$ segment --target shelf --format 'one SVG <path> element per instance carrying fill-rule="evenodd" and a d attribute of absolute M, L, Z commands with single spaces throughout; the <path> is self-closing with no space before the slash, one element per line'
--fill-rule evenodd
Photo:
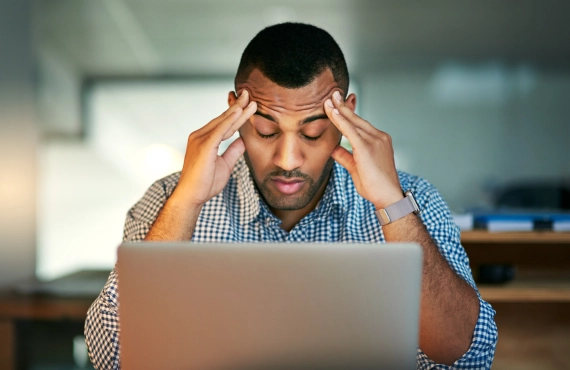
<path fill-rule="evenodd" d="M 555 273 L 528 273 L 521 276 L 517 276 L 513 281 L 502 285 L 479 284 L 478 287 L 481 294 L 484 299 L 490 302 L 570 302 L 570 277 L 568 273 L 563 272 Z"/>
<path fill-rule="evenodd" d="M 461 239 L 462 243 L 536 243 L 559 244 L 570 244 L 570 232 L 559 232 L 547 231 L 539 232 L 535 231 L 531 232 L 490 232 L 483 230 L 478 230 L 474 231 L 466 231 L 461 233 Z"/>

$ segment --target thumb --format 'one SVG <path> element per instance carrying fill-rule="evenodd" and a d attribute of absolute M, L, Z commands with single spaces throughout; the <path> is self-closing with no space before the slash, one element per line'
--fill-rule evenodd
<path fill-rule="evenodd" d="M 239 137 L 229 145 L 225 152 L 221 156 L 227 164 L 228 168 L 232 169 L 239 158 L 245 151 L 245 146 L 242 138 Z"/>
<path fill-rule="evenodd" d="M 331 157 L 345 168 L 352 176 L 355 169 L 355 163 L 354 159 L 353 154 L 343 147 L 342 148 L 339 144 L 332 153 Z"/>

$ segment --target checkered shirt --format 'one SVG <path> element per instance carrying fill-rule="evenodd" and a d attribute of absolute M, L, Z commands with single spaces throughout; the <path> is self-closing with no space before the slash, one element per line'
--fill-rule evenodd
<path fill-rule="evenodd" d="M 322 199 L 314 210 L 306 216 L 289 232 L 280 228 L 280 220 L 270 212 L 267 205 L 259 196 L 243 157 L 237 162 L 227 185 L 222 192 L 206 203 L 201 212 L 192 238 L 192 242 L 356 242 L 385 243 L 383 232 L 375 213 L 375 207 L 357 193 L 350 174 L 336 162 Z M 475 289 L 479 297 L 480 306 L 479 315 L 468 351 L 451 366 L 436 364 L 418 348 L 417 355 L 417 369 L 489 369 L 492 363 L 497 339 L 497 330 L 494 320 L 495 310 L 481 298 L 473 280 L 468 258 L 460 242 L 460 234 L 450 215 L 447 205 L 435 187 L 419 177 L 399 172 L 399 180 L 403 189 L 412 190 L 422 211 L 421 218 L 435 242 L 453 270 Z M 120 369 L 120 330 L 117 312 L 118 306 L 117 273 L 114 268 L 101 293 L 89 309 L 85 325 L 85 335 L 91 361 L 97 369 Z M 171 195 L 179 180 L 180 173 L 176 173 L 155 182 L 140 201 L 128 211 L 124 231 L 124 241 L 142 241 L 151 227 L 167 198 Z"/>

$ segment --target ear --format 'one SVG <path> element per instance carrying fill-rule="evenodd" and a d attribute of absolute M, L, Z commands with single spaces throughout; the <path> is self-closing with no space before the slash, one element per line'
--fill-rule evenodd
<path fill-rule="evenodd" d="M 228 106 L 230 106 L 230 107 L 235 104 L 238 98 L 235 92 L 234 91 L 230 91 L 228 94 Z"/>
<path fill-rule="evenodd" d="M 354 93 L 352 93 L 345 99 L 344 104 L 354 112 L 355 110 L 357 101 L 356 96 Z"/>

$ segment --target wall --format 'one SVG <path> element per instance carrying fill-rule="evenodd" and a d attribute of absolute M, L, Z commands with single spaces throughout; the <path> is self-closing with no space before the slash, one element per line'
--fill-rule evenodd
<path fill-rule="evenodd" d="M 424 177 L 438 187 L 452 208 L 457 211 L 470 207 L 490 204 L 489 190 L 513 180 L 538 179 L 570 179 L 570 121 L 570 71 L 534 68 L 525 65 L 507 66 L 497 63 L 482 63 L 473 65 L 445 64 L 433 67 L 386 68 L 358 75 L 361 82 L 361 105 L 363 117 L 392 136 L 399 168 Z"/>
<path fill-rule="evenodd" d="M 0 286 L 29 277 L 34 276 L 35 257 L 36 153 L 36 136 L 33 97 L 33 66 L 30 19 L 31 9 L 31 1 L 12 0 L 0 2 L 0 168 Z"/>

